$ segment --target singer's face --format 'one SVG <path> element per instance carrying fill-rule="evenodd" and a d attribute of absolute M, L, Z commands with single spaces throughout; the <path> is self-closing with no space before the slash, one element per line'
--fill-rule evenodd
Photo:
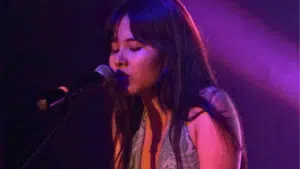
<path fill-rule="evenodd" d="M 151 92 L 153 87 L 157 81 L 161 71 L 163 65 L 161 57 L 158 54 L 157 50 L 156 50 L 150 46 L 143 44 L 135 39 L 130 29 L 130 21 L 127 15 L 121 19 L 118 29 L 117 27 L 114 40 L 111 44 L 111 52 L 109 60 L 109 64 L 112 69 L 116 72 L 122 72 L 126 75 L 119 77 L 119 83 L 126 92 L 131 95 L 142 95 L 148 92 Z"/>

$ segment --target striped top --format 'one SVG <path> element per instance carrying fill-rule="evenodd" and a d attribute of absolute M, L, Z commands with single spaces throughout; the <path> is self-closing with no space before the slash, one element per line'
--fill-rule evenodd
<path fill-rule="evenodd" d="M 180 136 L 180 145 L 179 149 L 182 166 L 178 167 L 181 169 L 199 169 L 199 162 L 197 150 L 192 140 L 188 129 L 186 125 L 183 125 Z M 145 135 L 146 119 L 146 113 L 144 113 L 140 126 L 139 130 L 138 130 L 133 138 L 132 143 L 132 151 L 131 155 L 129 169 L 141 169 L 141 163 L 142 151 L 144 140 Z M 168 134 L 163 140 L 160 153 L 158 159 L 158 169 L 177 169 L 177 164 L 173 150 L 171 144 Z M 211 100 L 212 96 L 218 91 L 215 87 L 204 88 L 200 93 L 201 95 L 208 100 Z M 170 122 L 167 126 L 167 132 L 169 132 Z"/>
<path fill-rule="evenodd" d="M 182 169 L 198 169 L 199 164 L 198 159 L 198 154 L 189 134 L 187 126 L 183 126 L 180 137 L 180 155 L 182 162 Z M 141 168 L 141 164 L 142 150 L 144 141 L 145 133 L 146 118 L 145 117 L 146 113 L 145 112 L 139 129 L 134 137 L 132 141 L 132 152 L 131 159 L 129 167 L 131 169 L 139 169 Z M 177 169 L 177 166 L 175 157 L 168 134 L 163 140 L 162 145 L 160 152 L 157 167 L 158 165 L 158 169 Z M 167 131 L 168 133 L 169 129 L 170 124 L 167 124 Z"/>

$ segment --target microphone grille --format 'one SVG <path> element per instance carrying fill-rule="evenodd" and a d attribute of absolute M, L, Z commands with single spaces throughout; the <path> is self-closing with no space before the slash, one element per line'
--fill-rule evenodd
<path fill-rule="evenodd" d="M 112 70 L 109 66 L 105 65 L 99 65 L 95 70 L 95 72 L 99 73 L 101 75 L 105 78 L 106 81 L 109 81 L 113 79 L 114 75 L 113 71 Z"/>

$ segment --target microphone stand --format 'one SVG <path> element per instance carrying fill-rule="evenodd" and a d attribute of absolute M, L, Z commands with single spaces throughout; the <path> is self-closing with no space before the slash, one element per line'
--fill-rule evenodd
<path fill-rule="evenodd" d="M 40 111 L 47 111 L 51 108 L 56 106 L 60 104 L 62 104 L 63 111 L 66 115 L 63 120 L 61 124 L 56 125 L 56 126 L 48 135 L 42 142 L 38 147 L 26 161 L 21 167 L 21 169 L 25 169 L 31 164 L 33 160 L 38 154 L 45 145 L 53 136 L 53 135 L 57 133 L 58 129 L 60 129 L 66 122 L 70 115 L 68 112 L 73 100 L 75 99 L 77 95 L 78 95 L 84 91 L 89 90 L 93 90 L 97 88 L 97 84 L 89 83 L 88 83 L 82 86 L 78 85 L 71 87 L 71 92 L 68 87 L 62 86 L 61 86 L 55 90 L 49 93 L 43 98 L 39 100 L 38 99 L 37 106 Z M 104 79 L 104 77 L 99 75 L 99 74 L 103 74 L 96 71 L 87 79 Z M 102 87 L 106 86 L 109 82 L 101 84 L 101 81 L 99 81 Z M 104 67 L 100 67 L 101 70 Z M 108 69 L 106 68 L 106 66 L 104 70 Z M 72 92 L 72 89 L 76 89 L 74 90 Z"/>
<path fill-rule="evenodd" d="M 37 106 L 38 106 L 40 111 L 48 111 L 49 108 L 58 104 L 61 104 L 61 110 L 65 115 L 65 116 L 62 122 L 56 125 L 54 129 L 52 129 L 50 133 L 47 136 L 41 143 L 37 148 L 30 156 L 21 167 L 20 169 L 26 169 L 33 161 L 41 151 L 42 149 L 48 142 L 57 132 L 60 128 L 61 129 L 68 119 L 69 119 L 70 115 L 68 112 L 69 112 L 69 108 L 71 107 L 72 102 L 76 97 L 77 96 L 76 92 L 70 94 L 69 92 L 65 92 L 64 95 L 63 99 L 57 100 L 57 102 L 54 102 L 52 106 L 51 105 L 47 105 L 47 109 L 44 108 L 46 108 L 44 104 L 43 104 L 40 102 L 47 103 L 41 100 L 44 100 L 42 99 L 37 102 Z M 42 105 L 39 105 L 39 101 L 40 103 Z M 40 107 L 41 106 L 43 107 Z"/>

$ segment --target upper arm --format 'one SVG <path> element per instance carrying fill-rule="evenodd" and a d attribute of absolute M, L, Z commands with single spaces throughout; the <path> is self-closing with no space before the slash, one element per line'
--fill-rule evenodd
<path fill-rule="evenodd" d="M 226 93 L 222 91 L 219 91 L 213 95 L 211 99 L 211 103 L 219 113 L 221 113 L 225 117 L 226 121 L 230 127 L 229 127 L 233 132 L 233 136 L 231 135 L 214 120 L 208 112 L 203 111 L 199 116 L 189 123 L 188 128 L 190 132 L 191 137 L 197 149 L 198 155 L 200 162 L 200 169 L 235 169 L 239 168 L 241 155 L 241 151 L 234 146 L 233 140 L 235 136 L 237 140 L 241 145 L 241 135 L 240 126 L 238 118 L 237 113 L 230 99 Z M 195 113 L 196 110 L 201 111 L 201 108 L 195 108 L 191 109 L 190 113 Z"/>

